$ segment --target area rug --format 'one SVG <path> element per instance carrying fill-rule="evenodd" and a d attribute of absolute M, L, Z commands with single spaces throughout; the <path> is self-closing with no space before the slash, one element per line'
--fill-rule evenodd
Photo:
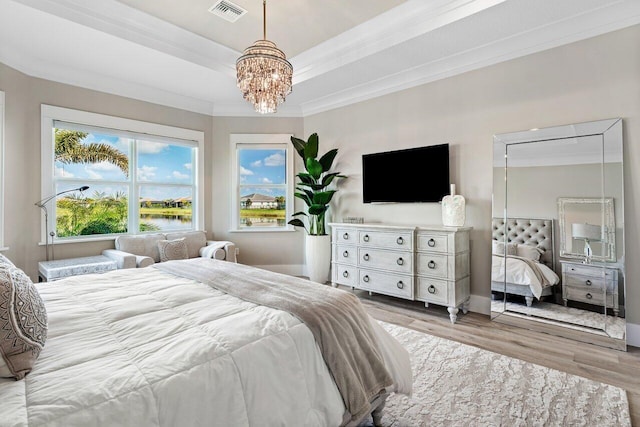
<path fill-rule="evenodd" d="M 390 427 L 447 426 L 545 426 L 617 426 L 631 426 L 629 407 L 626 392 L 622 389 L 471 346 L 433 336 L 381 321 L 382 326 L 404 345 L 411 355 L 414 380 L 412 397 L 393 394 L 388 398 L 383 414 L 382 425 Z"/>

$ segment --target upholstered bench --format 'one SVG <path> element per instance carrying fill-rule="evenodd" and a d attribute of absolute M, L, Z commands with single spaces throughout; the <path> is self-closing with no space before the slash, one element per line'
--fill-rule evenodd
<path fill-rule="evenodd" d="M 53 281 L 62 279 L 66 277 L 87 274 L 108 272 L 116 269 L 117 263 L 113 260 L 103 255 L 94 256 L 47 261 L 38 262 L 39 278 L 42 281 Z"/>

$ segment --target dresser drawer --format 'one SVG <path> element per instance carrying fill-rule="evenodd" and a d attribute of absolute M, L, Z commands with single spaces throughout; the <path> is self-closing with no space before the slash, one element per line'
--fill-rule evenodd
<path fill-rule="evenodd" d="M 334 245 L 333 248 L 334 252 L 333 256 L 333 260 L 340 263 L 344 264 L 357 265 L 357 249 L 355 246 L 343 245 Z"/>
<path fill-rule="evenodd" d="M 409 252 L 392 251 L 386 250 L 358 247 L 358 266 L 369 268 L 374 268 L 392 271 L 401 273 L 412 274 L 413 270 L 413 254 Z"/>
<path fill-rule="evenodd" d="M 353 287 L 357 282 L 357 267 L 353 266 L 341 264 L 333 264 L 333 282 L 344 285 Z"/>
<path fill-rule="evenodd" d="M 602 306 L 606 304 L 607 307 L 614 307 L 614 295 L 610 293 L 606 293 L 606 301 L 604 291 L 596 289 L 587 290 L 583 288 L 575 288 L 567 285 L 566 289 L 566 293 L 563 297 L 569 300 L 582 302 Z"/>
<path fill-rule="evenodd" d="M 604 268 L 593 265 L 569 264 L 563 264 L 563 271 L 568 274 L 575 275 L 588 276 L 594 278 L 606 278 L 610 280 L 617 280 L 618 276 L 618 269 Z"/>
<path fill-rule="evenodd" d="M 427 302 L 446 305 L 449 299 L 448 292 L 449 294 L 449 283 L 445 281 L 441 280 L 418 277 L 416 292 L 417 292 L 416 299 Z"/>
<path fill-rule="evenodd" d="M 417 235 L 417 251 L 426 251 L 442 253 L 446 253 L 449 251 L 448 244 L 448 236 L 446 235 L 431 233 L 426 233 L 422 232 Z"/>
<path fill-rule="evenodd" d="M 361 230 L 358 233 L 358 241 L 361 246 L 366 247 L 372 247 L 394 249 L 411 251 L 413 248 L 413 233 L 401 231 L 397 232 Z"/>
<path fill-rule="evenodd" d="M 334 236 L 334 243 L 357 244 L 358 237 L 357 236 L 357 230 L 350 228 L 337 228 L 333 230 Z"/>
<path fill-rule="evenodd" d="M 431 253 L 417 253 L 417 273 L 420 274 L 443 279 L 449 278 L 449 273 L 448 256 L 446 255 Z"/>
<path fill-rule="evenodd" d="M 586 291 L 593 289 L 601 291 L 606 288 L 608 292 L 612 292 L 617 289 L 617 282 L 612 280 L 598 277 L 577 275 L 566 273 L 565 276 L 565 285 L 576 288 L 581 288 Z"/>
<path fill-rule="evenodd" d="M 413 277 L 409 275 L 403 275 L 390 273 L 386 273 L 374 270 L 359 269 L 359 278 L 357 287 L 363 289 L 387 295 L 397 296 L 408 299 L 413 299 Z"/>

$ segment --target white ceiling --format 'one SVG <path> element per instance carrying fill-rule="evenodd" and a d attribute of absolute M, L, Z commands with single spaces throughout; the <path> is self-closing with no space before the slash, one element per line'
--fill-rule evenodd
<path fill-rule="evenodd" d="M 532 53 L 640 23 L 640 0 L 449 0 L 272 0 L 267 3 L 267 37 L 285 51 L 294 68 L 294 91 L 279 109 L 277 116 L 305 116 L 404 89 Z M 215 0 L 45 0 L 0 0 L 0 62 L 33 76 L 207 114 L 242 116 L 256 116 L 250 104 L 243 100 L 235 84 L 235 62 L 243 49 L 262 36 L 262 4 L 261 0 L 233 0 L 250 12 L 232 25 L 206 11 Z"/>

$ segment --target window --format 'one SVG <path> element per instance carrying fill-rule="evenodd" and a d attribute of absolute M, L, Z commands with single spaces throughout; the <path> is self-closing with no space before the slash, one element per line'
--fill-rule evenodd
<path fill-rule="evenodd" d="M 184 129 L 42 105 L 42 181 L 43 197 L 56 195 L 53 201 L 46 205 L 48 222 L 43 229 L 55 230 L 56 240 L 74 241 L 110 235 L 202 229 L 203 213 L 200 151 L 203 143 L 203 133 Z"/>
<path fill-rule="evenodd" d="M 231 152 L 233 156 L 232 179 L 233 188 L 232 199 L 232 227 L 234 231 L 289 231 L 294 229 L 286 223 L 293 213 L 293 162 L 292 147 L 289 134 L 231 134 Z"/>

